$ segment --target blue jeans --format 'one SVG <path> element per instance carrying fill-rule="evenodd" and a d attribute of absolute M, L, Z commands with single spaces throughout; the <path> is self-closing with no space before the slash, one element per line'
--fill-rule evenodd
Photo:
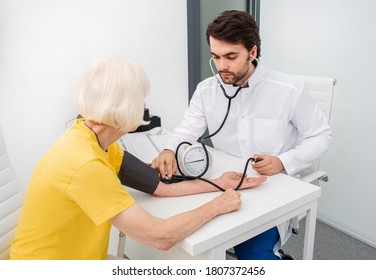
<path fill-rule="evenodd" d="M 278 241 L 280 237 L 278 231 L 276 227 L 270 229 L 242 243 L 234 247 L 235 254 L 239 260 L 279 260 L 281 259 L 274 254 L 273 249 L 274 246 Z"/>

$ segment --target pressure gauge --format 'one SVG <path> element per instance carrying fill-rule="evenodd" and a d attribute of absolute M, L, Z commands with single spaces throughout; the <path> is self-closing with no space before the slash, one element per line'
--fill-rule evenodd
<path fill-rule="evenodd" d="M 184 175 L 193 176 L 197 177 L 203 173 L 208 164 L 208 169 L 202 177 L 207 178 L 211 176 L 212 159 L 210 154 L 208 151 L 209 163 L 207 160 L 205 151 L 201 144 L 196 144 L 188 146 L 183 152 L 182 155 L 178 157 L 180 167 Z"/>

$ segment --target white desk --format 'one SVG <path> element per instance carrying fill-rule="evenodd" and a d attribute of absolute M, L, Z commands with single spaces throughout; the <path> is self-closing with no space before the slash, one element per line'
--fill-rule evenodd
<path fill-rule="evenodd" d="M 316 221 L 317 203 L 321 193 L 320 188 L 283 174 L 270 176 L 266 182 L 259 186 L 248 190 L 241 190 L 242 207 L 239 211 L 223 215 L 215 218 L 200 229 L 185 239 L 168 251 L 162 251 L 142 244 L 128 237 L 126 238 L 125 253 L 130 259 L 226 259 L 226 250 L 246 240 L 303 212 L 307 212 L 303 259 L 312 259 Z M 172 198 L 156 198 L 138 191 L 127 188 L 130 193 L 140 205 L 154 215 L 162 218 L 166 218 L 184 211 L 190 210 L 201 205 L 219 195 L 219 192 L 208 193 Z M 213 178 L 228 170 L 243 171 L 245 160 L 239 159 L 222 152 L 210 149 L 213 159 Z M 166 136 L 155 136 L 156 145 L 162 145 Z M 251 176 L 257 176 L 250 168 L 248 172 Z"/>

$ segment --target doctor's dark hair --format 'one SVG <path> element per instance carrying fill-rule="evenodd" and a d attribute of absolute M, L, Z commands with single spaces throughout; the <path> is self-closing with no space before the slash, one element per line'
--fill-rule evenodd
<path fill-rule="evenodd" d="M 232 10 L 228 10 L 230 11 L 225 11 L 218 15 L 208 26 L 206 32 L 206 36 L 208 44 L 210 45 L 210 37 L 227 42 L 233 44 L 240 44 L 244 46 L 249 52 L 254 45 L 258 46 L 257 47 L 257 58 L 259 58 L 261 53 L 261 40 L 259 34 L 259 29 L 255 20 L 248 12 L 242 11 Z"/>

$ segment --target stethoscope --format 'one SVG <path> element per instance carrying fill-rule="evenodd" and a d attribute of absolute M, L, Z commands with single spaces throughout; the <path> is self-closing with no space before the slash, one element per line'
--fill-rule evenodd
<path fill-rule="evenodd" d="M 217 130 L 213 133 L 209 135 L 204 137 L 199 141 L 204 151 L 206 159 L 206 164 L 205 168 L 202 173 L 196 176 L 191 176 L 184 174 L 181 167 L 179 163 L 179 150 L 182 145 L 193 145 L 188 142 L 182 142 L 177 146 L 175 154 L 175 158 L 177 163 L 177 167 L 181 175 L 174 175 L 169 179 L 160 178 L 164 183 L 171 183 L 178 182 L 184 180 L 191 180 L 198 179 L 206 182 L 214 186 L 221 191 L 226 191 L 216 184 L 202 177 L 208 171 L 210 164 L 211 158 L 204 141 L 216 135 L 223 127 L 228 117 L 230 110 L 232 101 L 238 94 L 243 88 L 248 81 L 245 81 L 244 85 L 239 86 L 235 93 L 232 96 L 228 95 L 222 83 L 214 71 L 212 64 L 214 57 L 211 57 L 209 61 L 209 65 L 212 72 L 217 81 L 218 84 L 222 91 L 224 96 L 228 99 L 228 103 L 226 113 L 224 118 L 221 124 Z M 246 162 L 242 177 L 238 185 L 234 190 L 238 190 L 241 186 L 245 178 L 249 163 L 251 162 L 252 165 L 261 160 L 250 157 Z M 255 59 L 258 61 L 256 57 Z"/>

